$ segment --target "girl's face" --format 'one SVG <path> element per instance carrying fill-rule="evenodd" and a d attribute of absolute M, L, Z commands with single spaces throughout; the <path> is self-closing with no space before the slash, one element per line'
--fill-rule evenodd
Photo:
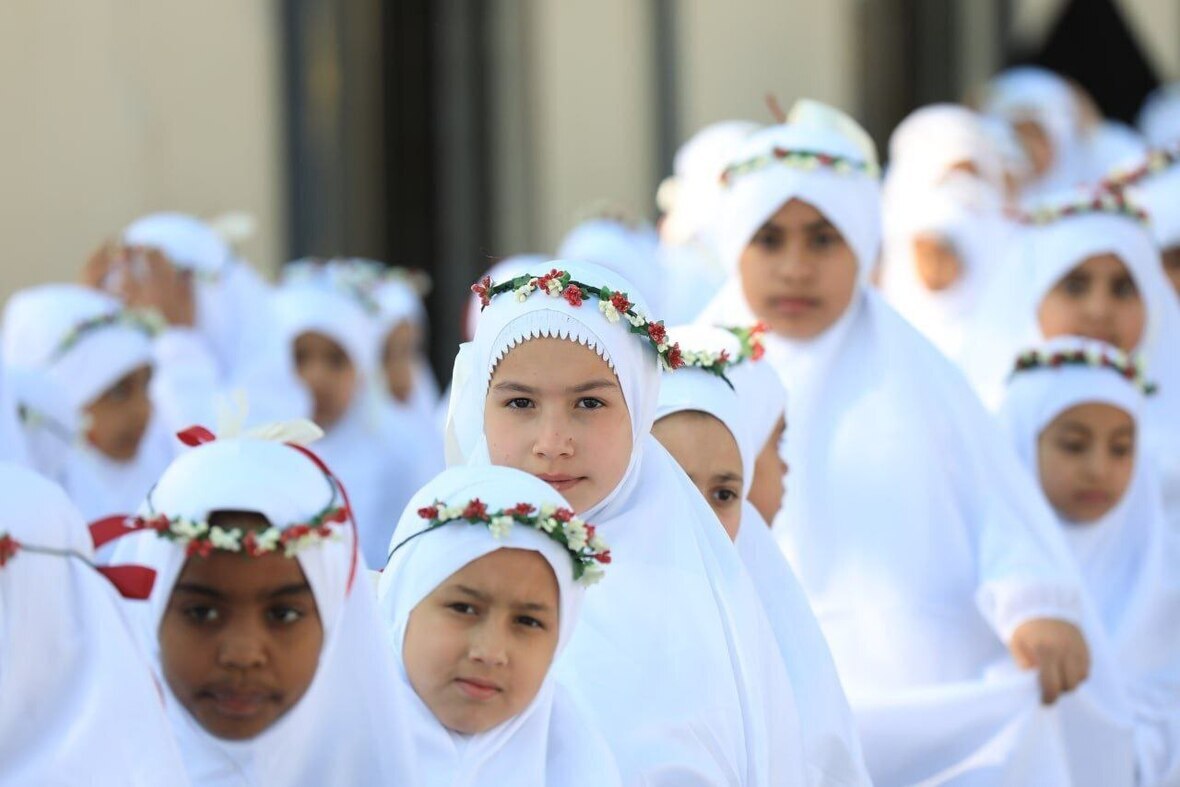
<path fill-rule="evenodd" d="M 414 367 L 420 340 L 418 328 L 408 321 L 399 324 L 389 332 L 383 350 L 383 364 L 388 392 L 399 402 L 407 402 L 412 394 L 414 382 Z"/>
<path fill-rule="evenodd" d="M 1054 157 L 1053 147 L 1048 135 L 1042 126 L 1034 120 L 1023 120 L 1014 123 L 1013 127 L 1021 146 L 1025 152 L 1035 177 L 1039 177 L 1045 174 L 1052 165 Z"/>
<path fill-rule="evenodd" d="M 89 418 L 88 441 L 93 447 L 112 460 L 124 462 L 134 460 L 152 413 L 152 407 L 148 390 L 152 375 L 152 367 L 144 365 L 127 374 L 85 408 Z"/>
<path fill-rule="evenodd" d="M 1058 281 L 1042 300 L 1038 312 L 1038 320 L 1044 339 L 1072 335 L 1102 340 L 1128 353 L 1133 352 L 1142 340 L 1146 321 L 1146 310 L 1135 281 L 1122 261 L 1114 254 L 1103 254 L 1086 259 Z"/>
<path fill-rule="evenodd" d="M 408 619 L 403 649 L 404 665 L 412 687 L 442 725 L 455 732 L 467 734 L 486 732 L 525 710 L 537 694 L 547 674 L 557 646 L 559 627 L 559 589 L 552 568 L 539 552 L 506 548 L 482 556 L 455 572 L 414 608 Z"/>
<path fill-rule="evenodd" d="M 757 231 L 742 253 L 739 264 L 743 293 L 755 316 L 777 333 L 789 338 L 806 339 L 819 335 L 839 319 L 849 305 L 855 290 L 858 268 L 855 255 L 838 230 L 817 209 L 806 203 L 794 199 L 788 202 Z"/>
<path fill-rule="evenodd" d="M 738 445 L 728 428 L 714 416 L 698 411 L 683 411 L 661 418 L 653 428 L 653 434 L 675 459 L 712 508 L 731 539 L 736 539 L 741 523 L 743 471 Z"/>
<path fill-rule="evenodd" d="M 939 237 L 927 233 L 915 237 L 912 242 L 915 266 L 919 279 L 926 288 L 933 292 L 941 292 L 953 286 L 962 276 L 962 265 L 953 248 Z"/>
<path fill-rule="evenodd" d="M 324 334 L 310 331 L 300 334 L 296 339 L 294 347 L 296 370 L 314 399 L 313 421 L 326 431 L 339 422 L 347 411 L 358 385 L 357 369 L 342 346 Z"/>
<path fill-rule="evenodd" d="M 789 469 L 787 462 L 782 458 L 780 447 L 787 428 L 785 414 L 779 421 L 767 442 L 757 457 L 755 464 L 753 482 L 747 498 L 768 524 L 772 524 L 781 506 L 786 493 L 785 479 Z"/>
<path fill-rule="evenodd" d="M 1165 272 L 1174 290 L 1180 297 L 1180 246 L 1175 246 L 1164 250 L 1162 257 Z"/>
<path fill-rule="evenodd" d="M 298 561 L 276 552 L 257 558 L 216 551 L 207 558 L 189 557 L 174 587 L 160 625 L 159 639 L 163 672 L 171 690 L 188 712 L 211 734 L 221 739 L 240 740 L 256 737 L 292 708 L 303 696 L 315 676 L 324 635 L 314 596 Z M 266 520 L 256 515 L 224 514 L 210 522 L 224 527 L 265 528 Z"/>
<path fill-rule="evenodd" d="M 1061 517 L 1071 522 L 1085 524 L 1099 520 L 1114 508 L 1127 490 L 1133 473 L 1136 435 L 1134 419 L 1123 410 L 1106 404 L 1088 403 L 1073 407 L 1063 412 L 1044 429 L 1038 439 L 1038 463 L 1041 485 L 1048 500 Z"/>
<path fill-rule="evenodd" d="M 592 350 L 576 342 L 551 338 L 536 338 L 524 342 L 508 352 L 493 373 L 485 403 L 485 431 L 492 463 L 523 470 L 549 483 L 567 499 L 576 512 L 584 512 L 607 497 L 623 479 L 630 460 L 633 442 L 630 415 L 619 382 L 608 364 Z"/>

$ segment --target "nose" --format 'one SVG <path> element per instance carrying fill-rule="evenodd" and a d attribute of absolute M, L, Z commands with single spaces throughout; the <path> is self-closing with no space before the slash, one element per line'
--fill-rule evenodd
<path fill-rule="evenodd" d="M 469 648 L 469 656 L 471 660 L 488 666 L 502 666 L 508 663 L 507 638 L 500 631 L 498 626 L 494 622 L 489 622 L 476 628 L 471 634 Z"/>
<path fill-rule="evenodd" d="M 218 649 L 218 664 L 225 668 L 243 670 L 262 667 L 267 663 L 267 649 L 265 639 L 255 625 L 240 624 L 225 632 Z"/>
<path fill-rule="evenodd" d="M 549 459 L 572 456 L 574 452 L 574 444 L 573 433 L 568 419 L 563 413 L 551 411 L 542 414 L 537 423 L 538 431 L 533 446 L 533 452 L 536 456 Z"/>

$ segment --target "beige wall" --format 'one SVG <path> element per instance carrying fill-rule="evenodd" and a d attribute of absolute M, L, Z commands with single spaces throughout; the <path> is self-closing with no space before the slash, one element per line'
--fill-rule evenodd
<path fill-rule="evenodd" d="M 0 161 L 0 233 L 7 251 L 0 267 L 0 297 L 22 285 L 71 277 L 90 249 L 141 213 L 174 208 L 206 216 L 237 208 L 255 214 L 260 232 L 243 250 L 264 269 L 276 264 L 280 250 L 283 193 L 277 7 L 271 0 L 5 0 L 0 6 Z"/>

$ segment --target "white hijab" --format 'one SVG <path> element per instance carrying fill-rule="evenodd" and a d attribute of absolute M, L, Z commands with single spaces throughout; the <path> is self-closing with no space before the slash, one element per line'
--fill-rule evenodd
<path fill-rule="evenodd" d="M 150 662 L 138 646 L 119 607 L 118 596 L 108 581 L 93 568 L 94 552 L 81 516 L 58 487 L 27 469 L 0 464 L 0 479 L 5 501 L 0 531 L 23 545 L 0 568 L 0 756 L 0 779 L 9 784 L 171 785 L 188 783 L 176 742 L 171 735 L 158 687 L 153 680 Z M 58 550 L 64 554 L 46 554 L 36 549 Z"/>
<path fill-rule="evenodd" d="M 314 680 L 299 702 L 265 731 L 249 741 L 225 741 L 207 733 L 165 685 L 169 713 L 192 782 L 202 785 L 294 785 L 417 784 L 410 732 L 404 710 L 409 702 L 395 676 L 393 655 L 382 635 L 372 593 L 360 561 L 355 524 L 331 524 L 335 536 L 301 548 L 295 555 L 311 587 L 324 631 L 324 642 Z M 215 511 L 257 512 L 279 529 L 306 522 L 327 508 L 344 503 L 339 484 L 311 458 L 290 444 L 248 437 L 217 439 L 185 452 L 164 473 L 139 512 L 145 517 L 160 514 L 203 522 Z M 160 667 L 159 630 L 171 593 L 186 562 L 185 547 L 148 530 L 122 537 L 116 548 L 116 561 L 151 566 L 158 574 L 150 597 L 137 612 L 140 636 Z"/>
<path fill-rule="evenodd" d="M 828 331 L 809 341 L 767 336 L 767 360 L 777 368 L 790 396 L 792 435 L 785 445 L 793 483 L 773 533 L 798 574 L 824 630 L 855 712 L 885 692 L 914 692 L 982 678 L 990 666 L 1009 661 L 1004 644 L 1023 621 L 1044 617 L 1079 621 L 1083 611 L 1078 578 L 1051 515 L 991 420 L 950 364 L 862 283 L 844 315 Z M 732 268 L 758 227 L 792 198 L 815 206 L 838 228 L 854 252 L 862 273 L 872 264 L 880 239 L 877 180 L 862 172 L 795 168 L 776 162 L 733 180 L 722 232 Z M 828 108 L 811 109 L 793 122 L 755 135 L 739 158 L 748 161 L 778 148 L 866 160 L 865 143 L 847 128 L 852 121 Z M 710 317 L 727 325 L 753 322 L 748 305 L 721 294 Z M 889 725 L 861 729 L 866 755 L 885 750 L 905 760 L 906 749 L 879 737 Z M 954 746 L 954 731 L 931 716 L 923 736 L 942 729 L 946 746 Z"/>
<path fill-rule="evenodd" d="M 460 351 L 448 444 L 472 464 L 489 463 L 483 423 L 484 403 L 495 365 L 515 346 L 534 337 L 563 338 L 593 348 L 615 371 L 630 413 L 634 449 L 623 480 L 605 499 L 580 515 L 596 523 L 612 548 L 611 578 L 588 597 L 578 631 L 557 666 L 557 674 L 581 700 L 610 740 L 626 784 L 674 785 L 726 783 L 756 785 L 805 783 L 798 714 L 788 677 L 755 590 L 726 534 L 696 488 L 650 433 L 658 401 L 660 374 L 656 355 L 648 343 L 631 333 L 628 321 L 609 322 L 592 299 L 580 307 L 537 293 L 519 303 L 510 293 L 494 298 L 481 319 L 473 342 Z M 555 261 L 543 267 L 567 270 L 576 281 L 625 293 L 640 311 L 650 315 L 629 282 L 613 272 L 592 264 Z"/>
<path fill-rule="evenodd" d="M 560 244 L 557 253 L 557 258 L 590 262 L 616 272 L 634 284 L 634 288 L 656 314 L 663 314 L 665 283 L 665 274 L 659 253 L 658 237 L 654 229 L 645 222 L 630 223 L 617 218 L 599 217 L 582 222 L 569 231 Z"/>
<path fill-rule="evenodd" d="M 810 785 L 870 784 L 852 715 L 840 684 L 827 644 L 800 584 L 772 538 L 768 525 L 745 498 L 753 481 L 754 463 L 785 408 L 786 393 L 769 364 L 748 360 L 727 369 L 726 374 L 732 385 L 714 374 L 698 368 L 682 369 L 662 382 L 657 420 L 678 412 L 695 411 L 712 415 L 731 432 L 741 455 L 743 478 L 743 508 L 736 543 L 741 559 L 758 592 L 789 673 L 799 712 Z M 736 359 L 740 348 L 733 334 L 724 329 L 700 326 L 683 326 L 671 329 L 669 335 L 688 351 L 713 353 L 725 349 Z"/>
<path fill-rule="evenodd" d="M 1061 526 L 1118 660 L 1120 669 L 1130 685 L 1130 693 L 1146 723 L 1141 722 L 1140 737 L 1158 735 L 1160 726 L 1171 731 L 1170 739 L 1155 748 L 1168 754 L 1143 758 L 1139 765 L 1145 774 L 1171 773 L 1170 779 L 1180 777 L 1180 629 L 1174 624 L 1180 615 L 1180 583 L 1176 579 L 1175 565 L 1180 556 L 1180 536 L 1165 521 L 1156 467 L 1137 442 L 1134 473 L 1128 489 L 1117 505 L 1099 521 L 1083 524 L 1061 521 Z M 999 414 L 1026 469 L 1035 476 L 1038 472 L 1037 439 L 1051 421 L 1069 408 L 1086 403 L 1109 404 L 1139 420 L 1146 404 L 1141 389 L 1114 370 L 1092 366 L 1063 365 L 1056 368 L 1036 368 L 1014 374 Z M 1041 354 L 1085 352 L 1089 355 L 1125 360 L 1120 352 L 1098 341 L 1061 336 L 1037 349 Z M 1144 783 L 1166 783 L 1149 778 Z"/>
<path fill-rule="evenodd" d="M 378 353 L 383 351 L 383 345 L 393 330 L 403 324 L 408 323 L 416 327 L 425 338 L 429 327 L 422 295 L 408 279 L 384 272 L 372 293 L 378 308 Z M 398 402 L 391 396 L 386 396 L 387 403 L 395 409 L 409 413 L 415 423 L 432 426 L 440 396 L 438 386 L 425 355 L 419 352 L 414 364 L 413 387 L 409 400 L 404 403 Z M 435 432 L 423 432 L 423 438 L 429 436 L 438 440 L 441 458 L 441 439 Z"/>
<path fill-rule="evenodd" d="M 1171 147 L 1180 141 L 1180 83 L 1173 82 L 1159 87 L 1148 96 L 1140 111 L 1137 122 L 1139 130 L 1153 147 L 1160 148 Z"/>
<path fill-rule="evenodd" d="M 56 435 L 69 446 L 61 466 L 36 468 L 58 479 L 88 521 L 127 510 L 135 506 L 174 455 L 168 427 L 156 412 L 152 415 L 136 456 L 127 462 L 110 459 L 88 443 L 84 436 L 85 408 L 127 374 L 144 365 L 154 366 L 152 337 L 144 323 L 134 321 L 119 301 L 101 292 L 70 284 L 49 284 L 18 291 L 9 301 L 5 311 L 4 356 L 13 367 L 41 374 L 53 390 L 55 402 L 29 401 L 28 405 L 37 412 L 53 412 L 60 404 L 66 408 L 65 424 L 79 425 L 79 433 Z"/>
<path fill-rule="evenodd" d="M 396 412 L 384 406 L 383 377 L 379 369 L 378 306 L 365 289 L 367 275 L 348 260 L 335 260 L 325 263 L 296 263 L 288 267 L 285 279 L 274 295 L 274 309 L 288 354 L 292 355 L 296 339 L 303 333 L 313 331 L 329 337 L 343 348 L 357 370 L 357 388 L 347 411 L 317 444 L 317 452 L 329 463 L 348 489 L 361 536 L 362 553 L 370 569 L 384 565 L 398 513 L 421 484 L 442 465 L 441 455 L 436 455 L 433 462 L 424 460 L 428 453 L 418 450 L 422 430 L 413 426 L 411 414 Z"/>
<path fill-rule="evenodd" d="M 1158 385 L 1158 392 L 1149 399 L 1143 420 L 1145 441 L 1163 475 L 1166 509 L 1174 522 L 1180 522 L 1180 453 L 1174 449 L 1180 442 L 1180 338 L 1180 304 L 1164 275 L 1159 253 L 1147 228 L 1131 217 L 1106 213 L 1090 213 L 1062 218 L 1047 224 L 1021 228 L 1017 255 L 993 281 L 983 300 L 968 346 L 969 376 L 984 403 L 994 410 L 1003 394 L 1003 381 L 1013 359 L 1023 349 L 1044 341 L 1037 318 L 1040 303 L 1051 288 L 1086 258 L 1105 253 L 1115 254 L 1126 266 L 1142 297 L 1147 317 L 1144 335 L 1136 351 L 1150 381 Z M 1060 204 L 1064 195 L 1047 204 Z"/>
<path fill-rule="evenodd" d="M 188 341 L 180 352 L 202 352 L 209 360 L 219 389 L 209 402 L 188 404 L 187 423 L 212 423 L 216 421 L 217 395 L 226 396 L 242 390 L 249 403 L 249 421 L 254 424 L 305 416 L 310 412 L 310 401 L 296 379 L 290 354 L 283 351 L 270 301 L 270 286 L 247 263 L 236 257 L 228 244 L 207 223 L 187 214 L 164 212 L 141 217 L 124 229 L 122 239 L 125 244 L 159 248 L 179 267 L 193 271 L 196 281 L 196 348 Z"/>
<path fill-rule="evenodd" d="M 529 787 L 621 784 L 607 743 L 550 671 L 533 700 L 521 713 L 485 732 L 474 735 L 457 734 L 444 728 L 410 686 L 402 658 L 409 615 L 425 597 L 468 563 L 504 547 L 538 552 L 552 566 L 559 588 L 559 629 L 555 659 L 563 652 L 578 622 L 585 588 L 574 580 L 572 562 L 566 549 L 539 531 L 517 524 L 503 537 L 495 538 L 488 528 L 461 522 L 440 526 L 436 532 L 424 533 L 427 523 L 417 514 L 418 509 L 440 502 L 462 506 L 477 498 L 495 512 L 526 502 L 538 508 L 546 504 L 568 509 L 568 503 L 546 483 L 519 471 L 501 467 L 458 467 L 444 471 L 415 495 L 400 519 L 390 550 L 398 547 L 378 582 L 378 604 L 398 661 L 397 671 L 411 700 L 409 710 L 420 770 L 428 779 L 422 787 L 496 787 L 507 784 Z"/>

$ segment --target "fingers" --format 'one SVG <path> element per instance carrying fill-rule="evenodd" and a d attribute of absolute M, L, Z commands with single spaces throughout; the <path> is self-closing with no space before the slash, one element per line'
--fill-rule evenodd
<path fill-rule="evenodd" d="M 1054 660 L 1046 660 L 1040 667 L 1039 679 L 1043 705 L 1053 705 L 1064 690 L 1065 678 L 1060 664 Z"/>

